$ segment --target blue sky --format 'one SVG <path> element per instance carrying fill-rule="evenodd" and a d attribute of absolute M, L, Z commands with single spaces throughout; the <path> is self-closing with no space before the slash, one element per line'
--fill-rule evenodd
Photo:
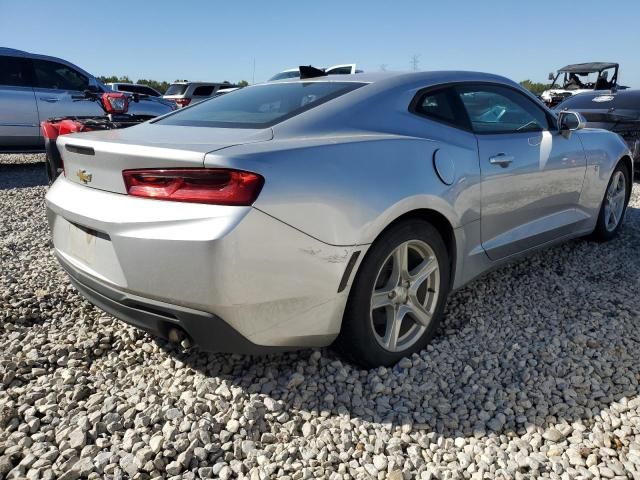
<path fill-rule="evenodd" d="M 114 74 L 171 81 L 178 79 L 222 81 L 252 80 L 255 59 L 255 82 L 266 80 L 275 72 L 302 64 L 322 66 L 354 62 L 365 70 L 378 70 L 384 64 L 388 70 L 410 70 L 412 55 L 419 55 L 419 68 L 423 70 L 446 69 L 478 70 L 501 74 L 516 80 L 546 81 L 547 73 L 569 63 L 592 61 L 618 61 L 621 65 L 621 83 L 640 89 L 640 0 L 592 1 L 587 0 L 522 2 L 489 0 L 433 1 L 304 1 L 216 2 L 212 1 L 96 2 L 0 0 L 0 45 L 66 58 L 96 75 Z"/>

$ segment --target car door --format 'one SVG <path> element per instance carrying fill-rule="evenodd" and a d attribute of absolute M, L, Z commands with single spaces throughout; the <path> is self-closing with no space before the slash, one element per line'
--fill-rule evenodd
<path fill-rule="evenodd" d="M 489 257 L 494 260 L 506 257 L 563 237 L 588 222 L 588 216 L 577 208 L 586 170 L 586 158 L 579 137 L 573 134 L 567 138 L 558 132 L 554 118 L 533 100 L 515 88 L 493 84 L 466 84 L 455 87 L 467 113 L 471 127 L 477 138 L 481 176 L 481 233 L 483 246 Z"/>
<path fill-rule="evenodd" d="M 13 149 L 22 147 L 33 148 L 40 146 L 40 141 L 38 114 L 34 92 L 32 86 L 32 79 L 28 61 L 24 57 L 0 55 L 0 148 Z"/>
<path fill-rule="evenodd" d="M 48 60 L 32 59 L 35 78 L 35 85 L 34 89 L 38 108 L 40 121 L 55 117 L 68 116 L 99 116 L 104 115 L 104 111 L 96 102 L 84 99 L 83 93 L 91 83 L 87 76 L 67 64 Z"/>

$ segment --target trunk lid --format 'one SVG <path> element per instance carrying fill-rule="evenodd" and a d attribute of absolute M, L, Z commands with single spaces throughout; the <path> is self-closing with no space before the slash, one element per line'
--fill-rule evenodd
<path fill-rule="evenodd" d="M 126 193 L 122 171 L 128 169 L 155 168 L 195 168 L 204 166 L 204 158 L 207 153 L 216 151 L 235 145 L 267 141 L 273 138 L 272 129 L 239 129 L 173 126 L 145 123 L 129 128 L 97 132 L 89 132 L 62 136 L 57 138 L 57 145 L 63 159 L 65 174 L 68 180 L 93 188 L 118 193 Z"/>

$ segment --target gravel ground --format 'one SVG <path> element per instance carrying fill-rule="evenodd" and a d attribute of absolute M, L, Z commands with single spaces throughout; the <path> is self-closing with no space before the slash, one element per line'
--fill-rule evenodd
<path fill-rule="evenodd" d="M 27 164 L 45 162 L 45 153 L 37 153 L 35 154 L 0 154 L 0 165 L 15 164 Z"/>
<path fill-rule="evenodd" d="M 371 479 L 546 478 L 640 478 L 640 357 L 638 328 L 640 259 L 640 195 L 634 194 L 622 234 L 608 245 L 575 240 L 491 273 L 450 297 L 445 325 L 429 349 L 393 367 L 364 371 L 340 360 L 330 349 L 260 357 L 204 354 L 192 348 L 174 347 L 115 320 L 88 304 L 72 288 L 52 255 L 43 206 L 44 186 L 0 189 L 0 478 L 206 478 Z"/>

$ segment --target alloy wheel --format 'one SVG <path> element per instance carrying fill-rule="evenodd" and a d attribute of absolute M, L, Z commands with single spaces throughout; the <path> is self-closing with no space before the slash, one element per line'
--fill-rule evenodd
<path fill-rule="evenodd" d="M 378 272 L 371 295 L 370 318 L 374 336 L 381 347 L 390 352 L 405 351 L 418 341 L 429 326 L 436 308 L 440 286 L 440 273 L 437 258 L 432 248 L 425 242 L 418 240 L 410 240 L 397 246 L 383 263 Z"/>
<path fill-rule="evenodd" d="M 604 221 L 607 231 L 611 232 L 616 229 L 621 220 L 624 209 L 626 197 L 626 179 L 624 173 L 618 169 L 614 174 L 606 193 L 604 208 Z"/>

